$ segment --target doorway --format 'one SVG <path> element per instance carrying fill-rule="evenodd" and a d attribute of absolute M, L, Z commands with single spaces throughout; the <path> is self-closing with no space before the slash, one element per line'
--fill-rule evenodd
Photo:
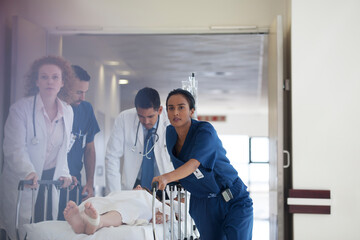
<path fill-rule="evenodd" d="M 246 136 L 246 145 L 239 151 L 241 156 L 237 155 L 230 157 L 230 162 L 235 163 L 233 159 L 246 158 L 245 168 L 239 172 L 240 177 L 251 183 L 256 175 L 249 172 L 259 171 L 249 163 L 249 138 L 268 135 L 268 109 L 267 50 L 268 34 L 170 34 L 148 35 L 70 35 L 62 37 L 63 56 L 73 63 L 81 66 L 89 72 L 92 78 L 87 99 L 93 104 L 95 113 L 101 114 L 103 137 L 106 143 L 110 134 L 114 118 L 121 111 L 133 107 L 134 98 L 137 91 L 146 86 L 155 88 L 159 91 L 162 103 L 164 103 L 168 92 L 175 88 L 181 87 L 181 82 L 187 79 L 193 72 L 198 83 L 198 116 L 211 116 L 218 115 L 225 116 L 225 121 L 211 122 L 219 134 L 229 139 L 241 136 Z M 97 147 L 97 169 L 104 169 L 105 142 Z M 254 237 L 260 233 L 269 232 L 269 222 L 262 212 L 260 216 L 255 218 L 261 219 L 262 230 L 254 226 Z M 96 188 L 100 190 L 104 181 L 104 174 L 96 172 Z M 119 79 L 127 80 L 127 84 L 119 84 Z M 108 98 L 109 92 L 114 96 L 111 100 L 102 100 Z M 268 204 L 265 199 L 261 204 Z M 233 143 L 241 140 L 235 139 Z M 259 239 L 264 239 L 262 234 Z"/>

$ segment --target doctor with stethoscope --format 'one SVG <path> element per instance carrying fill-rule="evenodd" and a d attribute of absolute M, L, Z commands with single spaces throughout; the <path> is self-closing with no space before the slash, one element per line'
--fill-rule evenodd
<path fill-rule="evenodd" d="M 36 60 L 32 65 L 27 78 L 27 97 L 21 99 L 14 103 L 10 108 L 4 131 L 4 162 L 3 171 L 0 177 L 0 189 L 1 193 L 0 204 L 0 227 L 6 230 L 11 239 L 15 239 L 15 219 L 17 192 L 17 185 L 21 179 L 33 180 L 33 184 L 25 187 L 32 188 L 37 188 L 37 180 L 64 180 L 62 187 L 67 187 L 72 183 L 67 164 L 67 152 L 73 120 L 73 111 L 67 103 L 59 99 L 58 95 L 62 94 L 66 101 L 66 91 L 62 89 L 65 83 L 72 80 L 72 71 L 69 63 L 61 57 L 48 56 Z M 31 191 L 24 191 L 20 211 L 20 235 L 24 234 L 22 225 L 31 221 Z M 51 189 L 52 201 L 48 201 L 48 219 L 56 219 L 57 215 L 58 201 L 57 191 Z M 35 208 L 35 222 L 43 216 L 44 207 L 43 200 L 43 190 L 41 186 L 37 193 Z"/>
<path fill-rule="evenodd" d="M 163 108 L 160 104 L 160 98 L 158 92 L 154 89 L 146 87 L 138 91 L 135 100 L 135 108 L 129 109 L 122 112 L 116 118 L 109 141 L 108 141 L 105 159 L 106 181 L 106 189 L 107 193 L 120 190 L 130 190 L 139 185 L 146 187 L 150 186 L 152 178 L 145 182 L 145 177 L 150 178 L 150 175 L 157 176 L 164 173 L 170 172 L 174 169 L 167 151 L 165 138 L 166 128 L 170 123 Z M 153 160 L 155 165 L 148 165 Z"/>

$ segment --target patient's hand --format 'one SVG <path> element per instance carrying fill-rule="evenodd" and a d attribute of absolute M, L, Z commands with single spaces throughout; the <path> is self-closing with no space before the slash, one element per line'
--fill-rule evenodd
<path fill-rule="evenodd" d="M 163 214 L 159 211 L 157 211 L 156 214 L 156 224 L 162 224 L 164 222 L 163 219 Z M 169 218 L 168 214 L 167 216 L 166 214 L 166 222 L 168 222 Z M 154 220 L 149 221 L 151 222 Z"/>

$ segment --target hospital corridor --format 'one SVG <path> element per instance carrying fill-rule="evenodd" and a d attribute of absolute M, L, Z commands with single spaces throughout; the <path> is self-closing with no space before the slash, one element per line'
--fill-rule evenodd
<path fill-rule="evenodd" d="M 360 54 L 359 1 L 243 0 L 203 0 L 191 1 L 61 0 L 0 0 L 0 240 L 76 239 L 119 239 L 150 240 L 154 239 L 247 240 L 359 240 L 360 236 L 357 217 L 360 213 L 360 152 L 358 136 L 360 132 L 360 71 L 358 58 Z"/>

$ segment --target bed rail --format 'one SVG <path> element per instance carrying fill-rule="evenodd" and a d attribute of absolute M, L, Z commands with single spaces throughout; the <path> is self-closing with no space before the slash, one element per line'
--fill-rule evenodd
<path fill-rule="evenodd" d="M 41 185 L 45 186 L 44 205 L 44 212 L 43 221 L 47 220 L 47 215 L 48 195 L 49 189 L 53 186 L 55 187 L 58 192 L 63 184 L 63 181 L 59 180 L 38 180 L 37 182 L 40 188 Z M 23 190 L 25 189 L 25 185 L 31 185 L 33 184 L 33 180 L 20 180 L 18 186 L 18 192 L 16 208 L 16 217 L 15 222 L 16 234 L 17 240 L 20 240 L 19 227 L 19 222 L 20 206 L 22 195 Z M 35 217 L 35 210 L 36 192 L 37 188 L 33 188 L 32 191 L 31 219 L 30 222 L 31 223 L 34 221 Z M 69 191 L 72 187 L 76 187 L 77 191 L 77 195 L 78 197 L 80 188 L 79 184 L 75 185 L 71 184 L 67 189 L 67 201 L 69 198 Z M 77 196 L 77 203 L 77 205 L 79 200 Z"/>
<path fill-rule="evenodd" d="M 175 221 L 176 217 L 174 209 L 174 199 L 177 198 L 178 203 L 178 220 L 177 218 L 178 229 L 177 240 L 199 240 L 200 238 L 198 232 L 194 223 L 188 212 L 188 192 L 182 187 L 180 183 L 171 183 L 167 185 L 165 190 L 162 191 L 162 203 L 163 225 L 163 239 L 167 239 L 174 240 L 175 238 L 175 229 L 174 231 Z M 156 192 L 158 189 L 158 182 L 154 182 L 152 185 L 152 190 L 153 198 L 152 205 L 153 203 L 152 211 L 152 215 L 153 219 L 152 223 L 154 240 L 157 240 L 155 229 L 156 216 L 155 207 Z M 169 193 L 170 207 L 170 235 L 168 239 L 167 232 L 166 222 L 165 205 L 165 199 L 166 191 L 167 189 Z M 182 211 L 181 203 L 183 202 L 185 206 L 184 213 L 184 220 L 181 215 Z M 188 233 L 189 221 L 191 231 Z M 182 228 L 184 226 L 184 233 L 183 235 Z"/>

